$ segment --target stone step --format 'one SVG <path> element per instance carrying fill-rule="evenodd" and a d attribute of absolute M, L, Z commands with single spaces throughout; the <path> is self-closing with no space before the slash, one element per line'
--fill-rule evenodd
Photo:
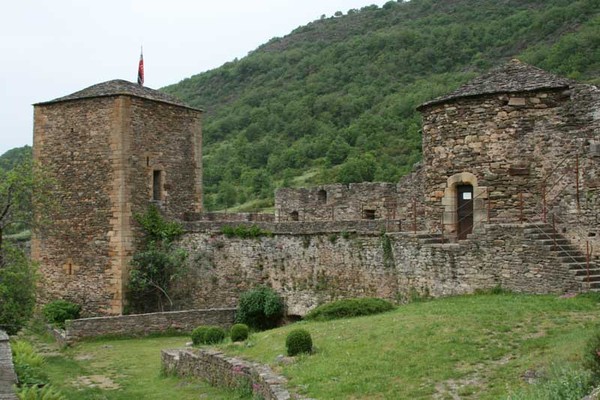
<path fill-rule="evenodd" d="M 431 237 L 429 238 L 423 238 L 420 240 L 422 244 L 441 244 L 446 243 L 449 241 L 448 240 L 442 237 Z"/>
<path fill-rule="evenodd" d="M 566 256 L 559 256 L 559 258 L 561 262 L 566 264 L 577 263 L 585 263 L 587 259 L 583 256 L 579 255 L 574 255 L 572 256 L 568 255 Z"/>
<path fill-rule="evenodd" d="M 543 239 L 538 239 L 537 242 L 545 246 L 554 246 L 555 244 L 558 246 L 564 247 L 571 244 L 572 243 L 568 240 L 563 238 L 557 238 L 556 240 L 552 239 L 545 238 Z"/>
<path fill-rule="evenodd" d="M 591 275 L 590 274 L 589 279 L 587 275 L 582 275 L 584 276 L 577 276 L 578 279 L 583 282 L 591 282 L 589 283 L 596 282 L 600 282 L 600 275 Z"/>
<path fill-rule="evenodd" d="M 600 281 L 591 281 L 593 282 L 589 282 L 589 286 L 590 290 L 600 291 Z M 586 285 L 587 287 L 587 283 L 586 281 Z"/>
<path fill-rule="evenodd" d="M 574 272 L 576 276 L 585 275 L 586 275 L 588 271 L 586 266 L 584 263 L 583 266 L 578 267 L 574 268 L 570 268 L 570 270 Z M 600 268 L 590 265 L 589 273 L 592 274 L 600 274 Z"/>
<path fill-rule="evenodd" d="M 554 240 L 555 237 L 557 240 L 565 238 L 563 236 L 557 233 L 555 234 L 551 232 L 547 232 L 549 233 L 537 233 L 525 236 L 530 239 L 532 239 L 537 241 L 542 240 Z"/>

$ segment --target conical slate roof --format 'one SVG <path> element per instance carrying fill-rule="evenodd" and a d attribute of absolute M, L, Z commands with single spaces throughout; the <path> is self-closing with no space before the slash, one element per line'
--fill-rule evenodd
<path fill-rule="evenodd" d="M 428 106 L 446 102 L 458 98 L 478 96 L 487 94 L 525 92 L 546 89 L 558 89 L 567 88 L 571 85 L 568 79 L 562 78 L 538 68 L 522 62 L 515 58 L 507 63 L 491 70 L 487 73 L 476 78 L 447 95 L 434 99 L 424 103 L 417 108 L 420 110 Z"/>
<path fill-rule="evenodd" d="M 125 95 L 137 97 L 192 109 L 193 109 L 178 99 L 172 96 L 150 88 L 146 87 L 124 80 L 113 80 L 97 84 L 76 92 L 72 94 L 49 101 L 35 104 L 37 105 L 50 104 L 68 101 L 91 98 Z"/>

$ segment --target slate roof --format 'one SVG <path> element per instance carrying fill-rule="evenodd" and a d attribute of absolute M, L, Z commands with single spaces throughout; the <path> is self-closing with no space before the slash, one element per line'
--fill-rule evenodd
<path fill-rule="evenodd" d="M 424 103 L 416 108 L 419 110 L 431 105 L 447 102 L 451 100 L 466 97 L 473 97 L 487 94 L 525 92 L 547 89 L 557 89 L 568 88 L 572 82 L 568 79 L 562 78 L 538 68 L 522 62 L 515 58 L 507 63 L 491 70 L 487 73 L 476 78 L 452 92 Z"/>
<path fill-rule="evenodd" d="M 36 103 L 35 105 L 42 105 L 82 99 L 125 95 L 137 97 L 178 106 L 201 111 L 202 110 L 191 107 L 174 97 L 165 93 L 124 80 L 113 80 L 97 84 L 63 97 L 61 97 L 45 102 Z"/>

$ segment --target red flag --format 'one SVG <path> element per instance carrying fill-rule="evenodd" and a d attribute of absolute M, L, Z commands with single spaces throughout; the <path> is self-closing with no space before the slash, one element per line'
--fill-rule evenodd
<path fill-rule="evenodd" d="M 137 83 L 142 86 L 143 86 L 144 82 L 144 70 L 143 55 L 143 51 L 142 49 L 140 56 L 139 64 L 138 69 L 138 74 Z"/>

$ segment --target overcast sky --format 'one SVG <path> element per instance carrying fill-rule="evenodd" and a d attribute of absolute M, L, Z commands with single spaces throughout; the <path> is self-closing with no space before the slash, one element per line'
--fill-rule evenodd
<path fill-rule="evenodd" d="M 201 72 L 213 69 L 235 58 L 241 58 L 273 37 L 284 36 L 294 29 L 318 18 L 323 14 L 331 16 L 337 11 L 343 12 L 373 4 L 382 5 L 389 0 L 197 0 L 112 0 L 96 1 L 74 0 L 16 0 L 3 2 L 0 17 L 0 81 L 2 92 L 0 99 L 0 155 L 12 148 L 32 143 L 33 117 L 33 104 L 63 96 L 97 83 L 113 79 L 136 80 L 140 46 L 144 46 L 145 86 L 159 88 Z"/>

